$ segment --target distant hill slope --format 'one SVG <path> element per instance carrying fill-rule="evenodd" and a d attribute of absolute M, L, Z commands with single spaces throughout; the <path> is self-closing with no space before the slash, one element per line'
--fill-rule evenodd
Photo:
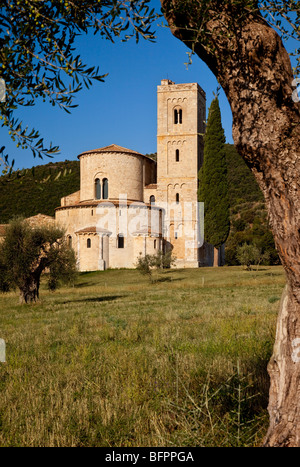
<path fill-rule="evenodd" d="M 256 181 L 254 176 L 242 158 L 237 152 L 233 144 L 226 144 L 225 147 L 228 172 L 229 192 L 230 204 L 232 208 L 245 202 L 265 202 L 261 191 Z"/>
<path fill-rule="evenodd" d="M 236 251 L 238 246 L 244 243 L 254 243 L 270 256 L 270 264 L 279 264 L 279 258 L 275 249 L 273 237 L 268 226 L 267 213 L 263 196 L 254 176 L 233 145 L 225 144 L 226 153 L 229 185 L 230 211 L 231 227 L 229 236 L 226 245 L 226 264 L 231 265 L 238 264 L 236 258 Z"/>
<path fill-rule="evenodd" d="M 79 161 L 66 161 L 64 162 L 50 163 L 25 170 L 12 172 L 11 176 L 0 176 L 0 224 L 6 223 L 15 215 L 22 215 L 26 217 L 32 216 L 40 213 L 54 216 L 54 209 L 59 206 L 61 197 L 65 196 L 79 190 L 80 186 L 80 172 Z"/>
<path fill-rule="evenodd" d="M 0 224 L 6 223 L 15 215 L 23 215 L 27 217 L 40 213 L 53 216 L 55 208 L 59 206 L 61 197 L 65 196 L 79 190 L 80 186 L 80 170 L 79 161 L 66 161 L 37 166 L 27 171 L 13 172 L 12 177 L 4 176 L 0 177 Z M 254 242 L 265 251 L 269 251 L 272 264 L 278 264 L 278 257 L 274 247 L 273 239 L 268 227 L 266 211 L 263 196 L 252 173 L 238 153 L 233 145 L 225 144 L 228 169 L 229 193 L 231 212 L 231 228 L 229 237 L 226 243 L 226 264 L 237 264 L 235 256 L 237 246 L 246 242 L 250 243 Z M 150 157 L 156 159 L 156 154 L 151 154 Z"/>

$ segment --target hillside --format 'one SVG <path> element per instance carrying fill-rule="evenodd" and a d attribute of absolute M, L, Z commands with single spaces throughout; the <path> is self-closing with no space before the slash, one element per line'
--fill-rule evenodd
<path fill-rule="evenodd" d="M 244 161 L 235 149 L 234 145 L 226 144 L 225 146 L 228 171 L 229 193 L 230 202 L 231 208 L 246 202 L 264 202 L 263 196 L 257 183 L 254 176 Z"/>
<path fill-rule="evenodd" d="M 27 217 L 40 213 L 53 216 L 55 208 L 59 206 L 61 197 L 65 196 L 79 190 L 80 184 L 80 172 L 79 161 L 66 161 L 37 166 L 30 170 L 14 172 L 11 177 L 5 176 L 0 177 L 0 224 L 7 223 L 13 215 L 23 215 Z M 230 204 L 231 208 L 231 228 L 229 237 L 226 244 L 226 263 L 230 265 L 237 264 L 235 257 L 237 246 L 246 242 L 250 243 L 254 242 L 265 251 L 269 252 L 272 264 L 278 264 L 278 257 L 274 247 L 273 239 L 268 227 L 266 211 L 262 194 L 252 173 L 235 149 L 233 145 L 225 144 L 228 170 Z M 150 157 L 155 158 L 156 154 L 151 154 Z"/>
<path fill-rule="evenodd" d="M 255 179 L 254 176 L 244 161 L 239 155 L 233 145 L 225 144 L 228 173 L 229 187 L 231 230 L 226 245 L 226 265 L 234 265 L 238 264 L 236 260 L 236 248 L 244 243 L 255 243 L 264 253 L 268 253 L 270 257 L 270 264 L 279 264 L 279 259 L 274 244 L 273 237 L 269 229 L 266 210 L 263 196 Z"/>
<path fill-rule="evenodd" d="M 54 209 L 59 206 L 61 197 L 65 196 L 80 189 L 80 174 L 79 161 L 64 161 L 66 162 L 49 163 L 45 165 L 37 166 L 31 169 L 13 172 L 11 176 L 4 176 L 0 177 L 0 223 L 3 224 L 8 222 L 13 215 L 22 215 L 26 217 L 32 216 L 40 213 L 54 216 Z"/>

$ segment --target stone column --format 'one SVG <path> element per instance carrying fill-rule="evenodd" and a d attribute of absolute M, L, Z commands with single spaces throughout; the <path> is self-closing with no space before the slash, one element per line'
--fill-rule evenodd
<path fill-rule="evenodd" d="M 103 257 L 103 235 L 99 235 L 99 262 L 98 266 L 99 270 L 104 270 L 105 268 L 105 263 Z"/>

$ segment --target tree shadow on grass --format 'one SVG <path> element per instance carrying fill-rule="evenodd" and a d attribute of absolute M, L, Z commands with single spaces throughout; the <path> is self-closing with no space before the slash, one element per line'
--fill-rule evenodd
<path fill-rule="evenodd" d="M 99 283 L 96 281 L 90 281 L 88 282 L 80 282 L 75 284 L 74 287 L 75 288 L 79 288 L 93 286 Z"/>
<path fill-rule="evenodd" d="M 84 298 L 77 300 L 71 300 L 72 303 L 94 302 L 99 302 L 112 301 L 121 298 L 126 297 L 126 295 L 112 295 L 110 296 L 104 296 L 96 297 Z"/>
<path fill-rule="evenodd" d="M 154 279 L 153 278 L 153 282 L 157 283 L 164 282 L 170 282 L 181 281 L 185 278 L 180 278 L 164 277 L 160 277 L 162 278 Z"/>

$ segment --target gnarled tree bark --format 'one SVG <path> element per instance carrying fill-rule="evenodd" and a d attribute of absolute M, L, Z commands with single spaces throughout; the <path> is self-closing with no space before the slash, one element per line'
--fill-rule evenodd
<path fill-rule="evenodd" d="M 20 304 L 26 304 L 30 303 L 35 302 L 39 299 L 40 276 L 36 277 L 37 276 L 32 275 L 32 277 L 29 277 L 25 280 L 23 285 L 19 287 L 20 292 L 20 296 L 19 300 Z"/>
<path fill-rule="evenodd" d="M 49 264 L 49 261 L 47 257 L 43 252 L 32 267 L 30 274 L 25 275 L 25 277 L 19 279 L 19 286 L 20 296 L 19 303 L 24 304 L 35 302 L 39 300 L 39 292 L 41 276 L 43 272 Z"/>
<path fill-rule="evenodd" d="M 237 2 L 161 0 L 164 13 L 173 34 L 195 52 L 209 67 L 226 93 L 233 114 L 233 137 L 236 148 L 253 172 L 264 195 L 276 246 L 286 273 L 287 285 L 282 298 L 273 355 L 268 367 L 270 378 L 269 406 L 270 424 L 263 446 L 300 446 L 300 195 L 300 104 L 293 101 L 293 75 L 289 56 L 275 30 L 269 26 L 258 11 L 234 6 Z"/>

